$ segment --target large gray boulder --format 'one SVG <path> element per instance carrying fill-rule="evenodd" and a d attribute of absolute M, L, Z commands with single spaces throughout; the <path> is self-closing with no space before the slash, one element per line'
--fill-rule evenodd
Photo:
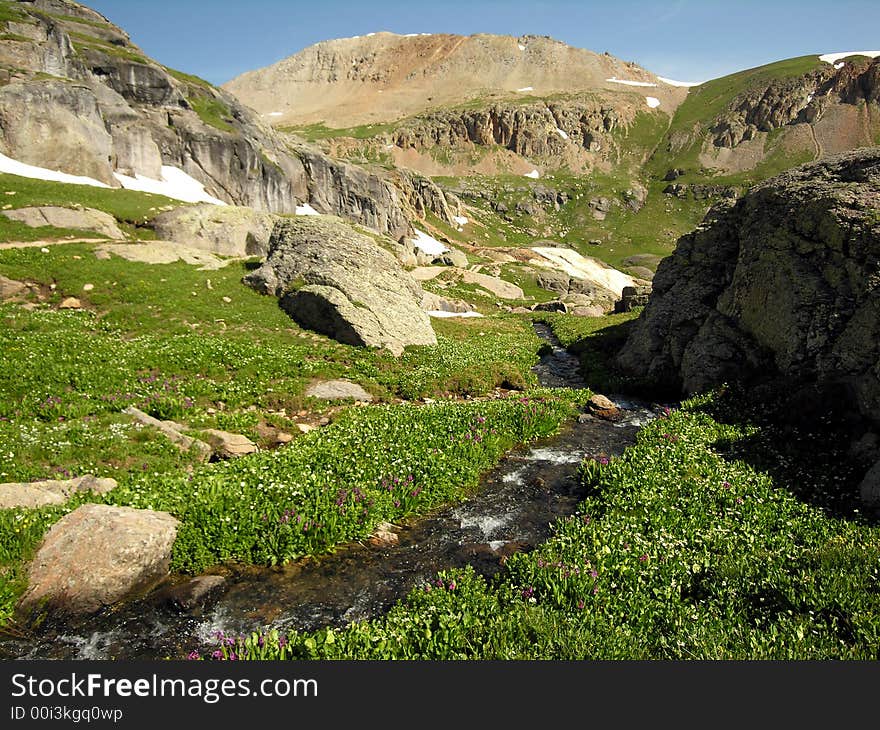
<path fill-rule="evenodd" d="M 192 248 L 203 249 L 220 255 L 240 257 L 251 256 L 265 256 L 268 251 L 269 240 L 276 216 L 244 207 L 224 207 L 205 204 L 178 208 L 163 213 L 152 220 L 151 225 L 161 239 L 181 243 Z"/>
<path fill-rule="evenodd" d="M 2 211 L 2 215 L 11 220 L 20 222 L 30 227 L 39 227 L 48 226 L 94 232 L 100 235 L 113 239 L 125 239 L 125 235 L 118 226 L 116 219 L 107 213 L 89 208 L 70 208 L 54 206 L 38 206 Z"/>
<path fill-rule="evenodd" d="M 423 291 L 416 281 L 404 270 L 393 255 L 381 247 L 377 241 L 336 218 L 310 216 L 279 220 L 275 225 L 266 262 L 247 277 L 243 281 L 261 292 L 278 296 L 283 309 L 302 326 L 327 335 L 345 344 L 386 348 L 398 356 L 407 345 L 436 344 L 436 338 L 427 315 L 420 307 Z"/>
<path fill-rule="evenodd" d="M 62 518 L 48 531 L 29 568 L 27 589 L 19 603 L 19 611 L 25 615 L 54 611 L 70 614 L 89 614 L 116 603 L 136 592 L 146 590 L 168 573 L 172 546 L 176 537 L 178 521 L 168 513 L 95 504 L 86 504 Z"/>
<path fill-rule="evenodd" d="M 711 211 L 701 227 L 680 239 L 676 251 L 659 265 L 649 302 L 617 360 L 625 370 L 678 385 L 688 395 L 727 381 L 740 381 L 753 376 L 777 372 L 791 387 L 798 383 L 839 383 L 852 394 L 854 406 L 866 417 L 880 421 L 880 221 L 875 213 L 880 206 L 880 149 L 874 148 L 843 154 L 792 170 L 761 185 L 736 203 L 725 203 Z"/>
<path fill-rule="evenodd" d="M 701 227 L 680 239 L 675 253 L 659 264 L 648 303 L 616 361 L 626 371 L 695 394 L 725 382 L 761 383 L 792 401 L 844 409 L 871 431 L 880 427 L 880 217 L 880 148 L 869 148 L 831 157 L 789 171 L 753 189 L 738 202 L 725 202 L 712 209 Z M 860 487 L 864 501 L 880 503 L 876 465 Z"/>

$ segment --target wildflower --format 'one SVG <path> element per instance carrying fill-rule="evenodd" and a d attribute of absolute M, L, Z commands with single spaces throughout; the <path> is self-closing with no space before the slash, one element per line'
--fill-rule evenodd
<path fill-rule="evenodd" d="M 199 660 L 201 657 L 199 652 L 194 650 L 190 652 L 187 656 L 188 661 L 189 660 Z"/>
<path fill-rule="evenodd" d="M 743 498 L 741 497 L 737 497 L 736 499 L 736 503 L 738 504 L 742 504 L 743 502 Z"/>
<path fill-rule="evenodd" d="M 585 605 L 585 603 L 583 599 L 579 600 L 577 605 L 578 609 L 584 609 Z"/>
<path fill-rule="evenodd" d="M 212 657 L 215 659 L 222 659 L 223 657 L 223 653 L 220 649 L 216 650 L 212 653 Z"/>
<path fill-rule="evenodd" d="M 594 569 L 593 568 L 590 572 L 590 576 L 595 579 L 598 578 L 598 572 Z"/>
<path fill-rule="evenodd" d="M 648 560 L 648 556 L 647 554 L 643 554 L 639 557 L 639 561 L 641 562 L 645 562 Z"/>
<path fill-rule="evenodd" d="M 534 595 L 534 587 L 530 586 L 522 590 L 522 597 L 527 600 L 532 599 Z"/>

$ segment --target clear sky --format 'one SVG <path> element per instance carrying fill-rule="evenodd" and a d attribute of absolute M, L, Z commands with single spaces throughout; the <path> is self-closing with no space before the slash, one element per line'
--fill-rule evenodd
<path fill-rule="evenodd" d="M 570 0 L 377 0 L 373 2 L 349 0 L 86 0 L 88 4 L 125 29 L 144 51 L 164 64 L 220 84 L 245 71 L 267 66 L 318 41 L 384 30 L 399 33 L 431 32 L 465 34 L 548 35 L 571 45 L 633 61 L 662 76 L 685 81 L 701 81 L 781 59 L 813 53 L 880 49 L 880 0 L 606 0 L 602 2 Z"/>

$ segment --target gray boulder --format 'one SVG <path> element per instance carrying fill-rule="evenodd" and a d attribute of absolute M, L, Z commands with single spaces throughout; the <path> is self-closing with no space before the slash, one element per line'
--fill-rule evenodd
<path fill-rule="evenodd" d="M 181 243 L 189 247 L 206 250 L 220 255 L 241 257 L 252 256 L 264 257 L 268 251 L 269 240 L 276 216 L 244 207 L 224 207 L 205 204 L 178 208 L 161 214 L 152 220 L 151 225 L 161 239 Z"/>
<path fill-rule="evenodd" d="M 116 603 L 136 592 L 148 589 L 168 573 L 172 546 L 176 537 L 178 521 L 168 513 L 95 504 L 86 504 L 62 518 L 48 531 L 29 568 L 27 589 L 17 607 L 25 615 L 50 611 L 72 614 L 89 614 Z"/>
<path fill-rule="evenodd" d="M 26 483 L 8 483 L 0 484 L 0 509 L 21 508 L 34 508 L 48 505 L 63 504 L 74 494 L 88 492 L 99 494 L 104 494 L 116 488 L 118 483 L 112 478 L 98 478 L 92 475 L 85 475 L 74 479 L 64 480 L 44 480 Z"/>
<path fill-rule="evenodd" d="M 789 391 L 808 384 L 850 393 L 852 410 L 875 422 L 880 422 L 880 224 L 875 212 L 880 206 L 880 148 L 870 148 L 831 157 L 792 170 L 756 187 L 737 202 L 725 201 L 712 208 L 702 226 L 679 240 L 675 253 L 661 262 L 653 282 L 653 293 L 617 359 L 621 368 L 680 388 L 690 395 L 722 383 L 774 377 Z"/>
<path fill-rule="evenodd" d="M 359 385 L 350 381 L 341 380 L 322 381 L 314 384 L 305 390 L 305 396 L 323 400 L 342 400 L 351 399 L 362 402 L 372 402 L 374 397 Z"/>
<path fill-rule="evenodd" d="M 112 239 L 122 239 L 126 238 L 125 234 L 120 230 L 114 217 L 105 212 L 89 208 L 69 208 L 53 206 L 41 206 L 2 211 L 2 215 L 11 220 L 17 221 L 34 228 L 48 226 L 94 232 Z"/>
<path fill-rule="evenodd" d="M 420 307 L 423 291 L 416 281 L 401 266 L 395 257 L 369 236 L 338 219 L 311 216 L 279 220 L 273 230 L 266 262 L 258 269 L 244 278 L 244 282 L 261 292 L 278 296 L 282 307 L 300 325 L 350 345 L 386 348 L 398 356 L 407 345 L 436 344 L 436 338 L 428 317 Z"/>

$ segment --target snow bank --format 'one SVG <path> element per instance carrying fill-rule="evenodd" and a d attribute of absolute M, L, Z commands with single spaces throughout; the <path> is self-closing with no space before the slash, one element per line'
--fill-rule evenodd
<path fill-rule="evenodd" d="M 534 263 L 547 267 L 563 271 L 571 277 L 593 282 L 613 292 L 619 297 L 624 287 L 634 285 L 634 279 L 620 271 L 605 266 L 595 259 L 583 256 L 579 253 L 571 249 L 548 247 L 534 247 L 530 249 L 548 261 L 546 264 L 539 261 Z"/>
<path fill-rule="evenodd" d="M 645 87 L 656 87 L 657 84 L 649 82 L 634 81 L 628 80 L 617 79 L 616 76 L 605 80 L 609 82 L 632 86 Z"/>
<path fill-rule="evenodd" d="M 415 229 L 415 237 L 413 241 L 414 246 L 428 255 L 438 256 L 450 249 L 447 246 L 421 230 Z"/>
<path fill-rule="evenodd" d="M 295 211 L 296 215 L 308 216 L 312 216 L 321 215 L 310 204 L 304 203 L 303 205 L 299 205 L 295 207 Z"/>
<path fill-rule="evenodd" d="M 880 56 L 880 51 L 877 50 L 873 51 L 854 51 L 831 53 L 819 55 L 819 60 L 828 63 L 833 64 L 849 56 L 865 56 L 873 58 Z M 835 64 L 835 68 L 839 68 L 841 67 Z"/>
<path fill-rule="evenodd" d="M 463 216 L 454 216 L 453 219 L 458 225 L 463 226 L 467 224 L 468 222 L 468 218 Z"/>
<path fill-rule="evenodd" d="M 266 116 L 273 117 L 278 117 L 283 116 L 283 112 L 270 112 L 272 113 L 267 113 Z"/>
<path fill-rule="evenodd" d="M 469 311 L 471 312 L 451 312 L 436 310 L 430 310 L 426 312 L 430 317 L 441 318 L 451 318 L 455 317 L 470 318 L 481 318 L 485 316 L 477 312 Z"/>
<path fill-rule="evenodd" d="M 569 139 L 569 135 L 563 130 L 562 129 L 557 127 L 556 132 L 562 139 L 567 140 Z"/>
<path fill-rule="evenodd" d="M 26 164 L 0 154 L 0 172 L 29 178 L 49 181 L 109 188 L 109 186 L 95 179 L 83 176 L 77 176 L 57 171 Z"/>
<path fill-rule="evenodd" d="M 647 96 L 646 101 L 647 105 L 651 108 L 656 108 L 660 106 L 660 100 L 655 97 Z"/>
<path fill-rule="evenodd" d="M 540 177 L 540 172 L 536 169 L 535 169 L 530 172 L 525 174 L 524 176 L 530 178 L 535 179 L 539 179 Z"/>
<path fill-rule="evenodd" d="M 529 86 L 527 87 L 525 87 L 517 89 L 518 93 L 519 92 L 533 91 L 533 87 Z"/>
<path fill-rule="evenodd" d="M 209 195 L 204 189 L 204 185 L 180 169 L 172 166 L 162 165 L 161 170 L 161 180 L 156 180 L 140 175 L 131 177 L 114 172 L 114 177 L 127 189 L 163 195 L 174 199 L 193 203 L 204 202 L 222 206 L 228 205 L 225 202 Z"/>
<path fill-rule="evenodd" d="M 668 85 L 678 87 L 692 87 L 701 85 L 702 82 L 686 82 L 674 80 L 663 77 L 658 76 L 657 78 L 662 82 Z"/>
<path fill-rule="evenodd" d="M 518 44 L 518 47 L 520 51 L 525 51 L 527 47 L 521 44 Z"/>

